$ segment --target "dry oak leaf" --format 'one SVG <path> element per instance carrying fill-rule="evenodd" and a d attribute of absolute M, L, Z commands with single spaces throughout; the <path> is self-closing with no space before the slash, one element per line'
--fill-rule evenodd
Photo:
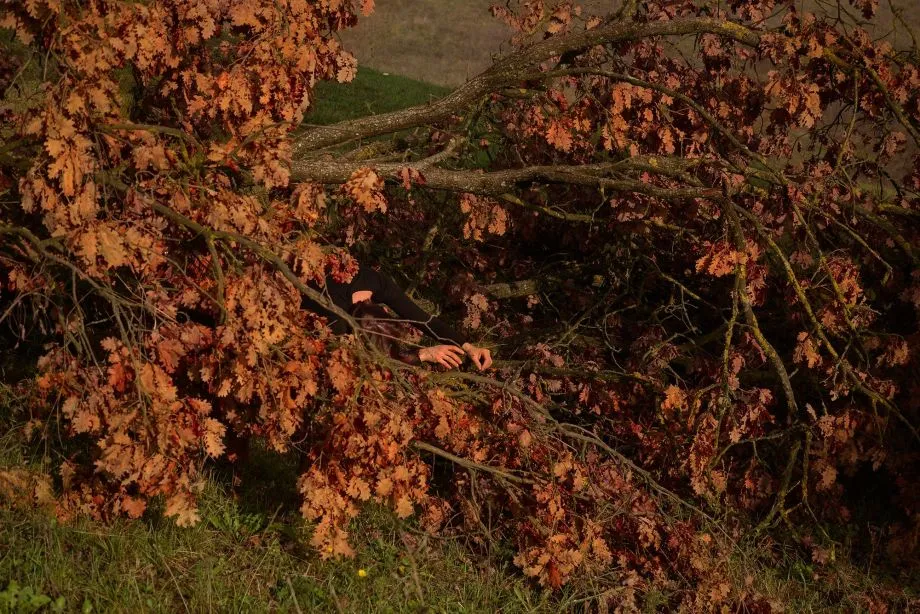
<path fill-rule="evenodd" d="M 715 277 L 719 277 L 733 273 L 736 265 L 746 263 L 748 259 L 746 254 L 735 250 L 724 241 L 720 241 L 709 246 L 709 250 L 707 254 L 697 260 L 695 268 L 697 272 L 705 272 Z"/>
<path fill-rule="evenodd" d="M 533 438 L 529 430 L 525 429 L 518 435 L 518 440 L 519 444 L 522 448 L 526 448 L 530 447 Z"/>
<path fill-rule="evenodd" d="M 386 200 L 383 194 L 384 180 L 371 168 L 362 168 L 355 171 L 344 186 L 345 192 L 369 213 L 376 211 L 385 212 L 387 208 Z"/>
<path fill-rule="evenodd" d="M 299 220 L 310 226 L 314 225 L 319 222 L 322 212 L 326 207 L 326 202 L 324 186 L 322 184 L 308 183 L 303 183 L 296 188 L 291 198 L 294 216 Z"/>
<path fill-rule="evenodd" d="M 546 136 L 546 141 L 557 149 L 566 152 L 570 152 L 573 145 L 573 139 L 570 130 L 559 121 L 553 121 L 549 127 Z"/>
<path fill-rule="evenodd" d="M 686 395 L 681 389 L 674 385 L 670 385 L 665 390 L 665 398 L 661 404 L 661 410 L 666 413 L 668 413 L 672 410 L 680 410 L 686 408 Z"/>
<path fill-rule="evenodd" d="M 198 523 L 200 519 L 196 505 L 189 495 L 184 493 L 179 493 L 169 497 L 166 501 L 165 515 L 169 517 L 175 517 L 177 525 L 181 527 L 191 527 Z"/>
<path fill-rule="evenodd" d="M 416 169 L 407 166 L 400 169 L 398 173 L 405 190 L 410 191 L 413 183 L 417 185 L 425 185 L 426 182 L 424 176 Z"/>
<path fill-rule="evenodd" d="M 178 339 L 162 339 L 156 344 L 156 348 L 160 363 L 163 365 L 164 370 L 168 373 L 174 373 L 181 359 L 186 353 L 186 349 Z"/>
<path fill-rule="evenodd" d="M 794 350 L 793 357 L 795 362 L 807 364 L 809 368 L 813 368 L 821 363 L 821 357 L 818 351 L 818 348 L 809 333 L 803 331 L 799 333 L 797 338 L 798 342 Z"/>
<path fill-rule="evenodd" d="M 99 240 L 99 251 L 106 262 L 109 268 L 116 268 L 128 264 L 128 253 L 125 248 L 122 235 L 115 229 L 102 226 L 99 228 L 97 236 Z"/>
<path fill-rule="evenodd" d="M 71 420 L 71 423 L 76 433 L 90 433 L 96 431 L 102 426 L 98 415 L 91 411 L 84 408 L 82 411 L 77 411 Z"/>
<path fill-rule="evenodd" d="M 203 422 L 203 436 L 205 449 L 208 455 L 213 458 L 217 458 L 223 454 L 225 450 L 225 445 L 223 440 L 226 430 L 225 425 L 219 421 L 213 418 L 206 418 Z"/>
<path fill-rule="evenodd" d="M 460 208 L 463 213 L 468 214 L 463 230 L 464 238 L 482 241 L 486 232 L 497 236 L 501 236 L 507 231 L 509 218 L 506 210 L 493 199 L 468 193 L 463 193 L 460 198 Z"/>
<path fill-rule="evenodd" d="M 408 496 L 404 495 L 399 498 L 396 504 L 396 512 L 399 518 L 407 518 L 413 514 L 414 508 Z"/>
<path fill-rule="evenodd" d="M 355 372 L 353 363 L 347 353 L 340 349 L 333 352 L 327 364 L 327 371 L 334 388 L 340 393 L 346 393 L 351 387 L 355 379 Z"/>
<path fill-rule="evenodd" d="M 836 481 L 837 475 L 837 471 L 835 467 L 827 465 L 820 471 L 820 478 L 817 485 L 817 491 L 826 491 L 830 489 Z"/>
<path fill-rule="evenodd" d="M 393 488 L 393 481 L 389 478 L 383 478 L 378 481 L 376 489 L 377 495 L 382 497 L 387 496 L 392 492 Z"/>
<path fill-rule="evenodd" d="M 144 499 L 127 496 L 121 500 L 121 509 L 131 518 L 135 519 L 141 517 L 146 509 L 147 504 Z"/>
<path fill-rule="evenodd" d="M 50 479 L 48 476 L 27 470 L 27 469 L 15 469 L 0 470 L 0 501 L 4 501 L 15 509 L 32 510 L 36 505 L 42 507 L 48 507 L 54 504 L 53 492 Z"/>
<path fill-rule="evenodd" d="M 369 499 L 371 495 L 370 490 L 370 486 L 366 481 L 359 477 L 352 477 L 347 486 L 346 493 L 353 498 L 365 501 Z"/>

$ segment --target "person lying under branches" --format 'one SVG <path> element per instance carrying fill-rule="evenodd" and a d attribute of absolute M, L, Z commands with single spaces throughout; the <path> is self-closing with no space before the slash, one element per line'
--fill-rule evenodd
<path fill-rule="evenodd" d="M 349 283 L 339 283 L 327 275 L 324 288 L 315 287 L 324 293 L 336 306 L 352 315 L 364 331 L 372 333 L 371 338 L 389 355 L 410 364 L 425 362 L 438 363 L 449 369 L 461 366 L 465 354 L 469 357 L 481 372 L 492 365 L 491 350 L 474 345 L 461 333 L 440 319 L 427 313 L 409 298 L 397 284 L 388 276 L 363 265 L 359 265 L 359 270 Z M 411 324 L 440 344 L 415 350 L 408 350 L 397 345 L 398 333 L 393 320 L 380 305 L 385 305 L 394 311 L 400 320 Z M 349 333 L 349 324 L 308 297 L 303 297 L 302 306 L 328 318 L 330 328 L 337 334 Z"/>

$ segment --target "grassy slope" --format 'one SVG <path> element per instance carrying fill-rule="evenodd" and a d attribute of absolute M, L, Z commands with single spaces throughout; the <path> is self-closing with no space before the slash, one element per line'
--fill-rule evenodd
<path fill-rule="evenodd" d="M 446 88 L 361 67 L 352 83 L 343 84 L 324 82 L 319 84 L 315 92 L 315 103 L 304 123 L 309 124 L 327 124 L 349 119 L 396 110 L 423 103 L 442 96 L 451 91 Z"/>

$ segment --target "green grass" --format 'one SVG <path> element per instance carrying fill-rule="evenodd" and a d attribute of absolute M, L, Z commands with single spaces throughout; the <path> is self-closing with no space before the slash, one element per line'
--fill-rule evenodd
<path fill-rule="evenodd" d="M 297 457 L 275 453 L 256 445 L 241 472 L 242 484 L 233 493 L 228 486 L 232 474 L 227 466 L 212 466 L 200 503 L 200 524 L 182 529 L 162 515 L 162 502 L 155 502 L 140 520 L 119 519 L 107 524 L 84 518 L 62 525 L 47 512 L 9 509 L 0 500 L 0 612 L 265 612 L 552 612 L 565 607 L 560 598 L 541 591 L 498 557 L 476 556 L 461 537 L 429 536 L 420 531 L 412 519 L 402 520 L 381 506 L 367 506 L 351 527 L 356 558 L 324 561 L 310 545 L 311 527 L 299 514 L 300 497 L 296 490 Z M 27 444 L 21 435 L 21 419 L 12 412 L 19 401 L 0 380 L 0 470 L 20 467 L 47 470 L 54 466 L 43 444 Z"/>
<path fill-rule="evenodd" d="M 362 67 L 352 82 L 344 84 L 333 82 L 322 82 L 318 84 L 314 93 L 315 101 L 303 123 L 324 125 L 355 118 L 388 112 L 428 102 L 446 95 L 450 89 Z"/>
<path fill-rule="evenodd" d="M 163 612 L 198 611 L 300 611 L 456 612 L 530 612 L 543 598 L 510 573 L 476 564 L 456 542 L 431 541 L 403 528 L 392 515 L 381 510 L 369 510 L 356 523 L 356 559 L 323 562 L 305 546 L 306 532 L 289 520 L 280 528 L 260 515 L 242 514 L 228 497 L 212 495 L 203 508 L 206 519 L 194 528 L 182 529 L 156 518 L 136 522 L 119 521 L 108 527 L 85 520 L 64 526 L 40 515 L 0 511 L 0 576 L 51 600 L 61 600 L 68 610 Z"/>
<path fill-rule="evenodd" d="M 310 527 L 299 516 L 294 488 L 294 461 L 284 456 L 257 449 L 244 476 L 244 483 L 236 499 L 228 494 L 219 471 L 214 473 L 202 495 L 200 524 L 191 528 L 178 528 L 154 506 L 138 521 L 118 520 L 108 525 L 84 519 L 65 525 L 38 511 L 26 513 L 0 508 L 0 611 L 141 611 L 164 612 L 202 611 L 379 612 L 511 612 L 555 611 L 560 605 L 512 570 L 495 565 L 495 561 L 474 557 L 459 539 L 428 537 L 384 508 L 369 506 L 352 525 L 356 558 L 323 561 L 309 545 Z M 17 446 L 14 431 L 8 431 L 1 442 L 0 468 L 22 465 L 35 457 Z"/>
<path fill-rule="evenodd" d="M 506 613 L 579 611 L 576 603 L 587 597 L 584 588 L 551 593 L 541 590 L 508 563 L 508 551 L 477 556 L 462 537 L 425 535 L 412 520 L 404 521 L 380 506 L 368 506 L 350 527 L 356 558 L 323 561 L 309 544 L 311 528 L 300 516 L 296 488 L 297 460 L 256 446 L 242 472 L 242 486 L 231 496 L 227 468 L 212 467 L 201 501 L 199 525 L 182 529 L 163 517 L 161 506 L 153 505 L 139 521 L 120 519 L 107 524 L 85 519 L 62 525 L 44 512 L 0 509 L 0 612 L 207 612 L 501 612 Z M 819 567 L 792 549 L 778 561 L 761 550 L 760 542 L 743 542 L 729 555 L 728 570 L 736 586 L 749 585 L 789 611 L 815 612 L 866 611 L 866 597 L 876 595 L 905 607 L 912 590 L 894 591 L 898 580 L 866 573 L 842 554 L 838 565 Z M 0 468 L 50 466 L 42 446 L 25 446 L 8 410 L 16 400 L 0 382 Z M 653 586 L 640 600 L 647 612 L 655 611 L 670 598 Z M 909 577 L 901 577 L 906 586 L 913 585 Z"/>

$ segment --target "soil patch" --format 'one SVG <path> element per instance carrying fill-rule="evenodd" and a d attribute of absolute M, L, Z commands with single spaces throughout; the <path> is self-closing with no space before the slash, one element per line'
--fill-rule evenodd
<path fill-rule="evenodd" d="M 489 66 L 494 56 L 509 52 L 511 29 L 490 14 L 489 8 L 498 0 L 377 0 L 374 14 L 361 19 L 355 28 L 342 33 L 342 41 L 356 56 L 360 65 L 447 87 L 459 86 Z M 902 7 L 905 20 L 920 35 L 920 0 L 895 0 L 895 5 Z M 887 2 L 882 2 L 872 30 L 873 36 L 880 36 L 892 30 L 894 20 Z M 586 0 L 581 3 L 588 12 L 606 13 L 620 3 L 613 0 Z M 814 0 L 808 0 L 800 7 L 802 11 L 814 10 Z M 896 43 L 905 43 L 909 40 L 902 29 Z"/>
<path fill-rule="evenodd" d="M 360 19 L 355 28 L 342 33 L 343 43 L 357 56 L 358 64 L 444 86 L 457 87 L 486 68 L 511 34 L 511 29 L 490 15 L 489 8 L 495 0 L 379 0 L 373 15 Z"/>

